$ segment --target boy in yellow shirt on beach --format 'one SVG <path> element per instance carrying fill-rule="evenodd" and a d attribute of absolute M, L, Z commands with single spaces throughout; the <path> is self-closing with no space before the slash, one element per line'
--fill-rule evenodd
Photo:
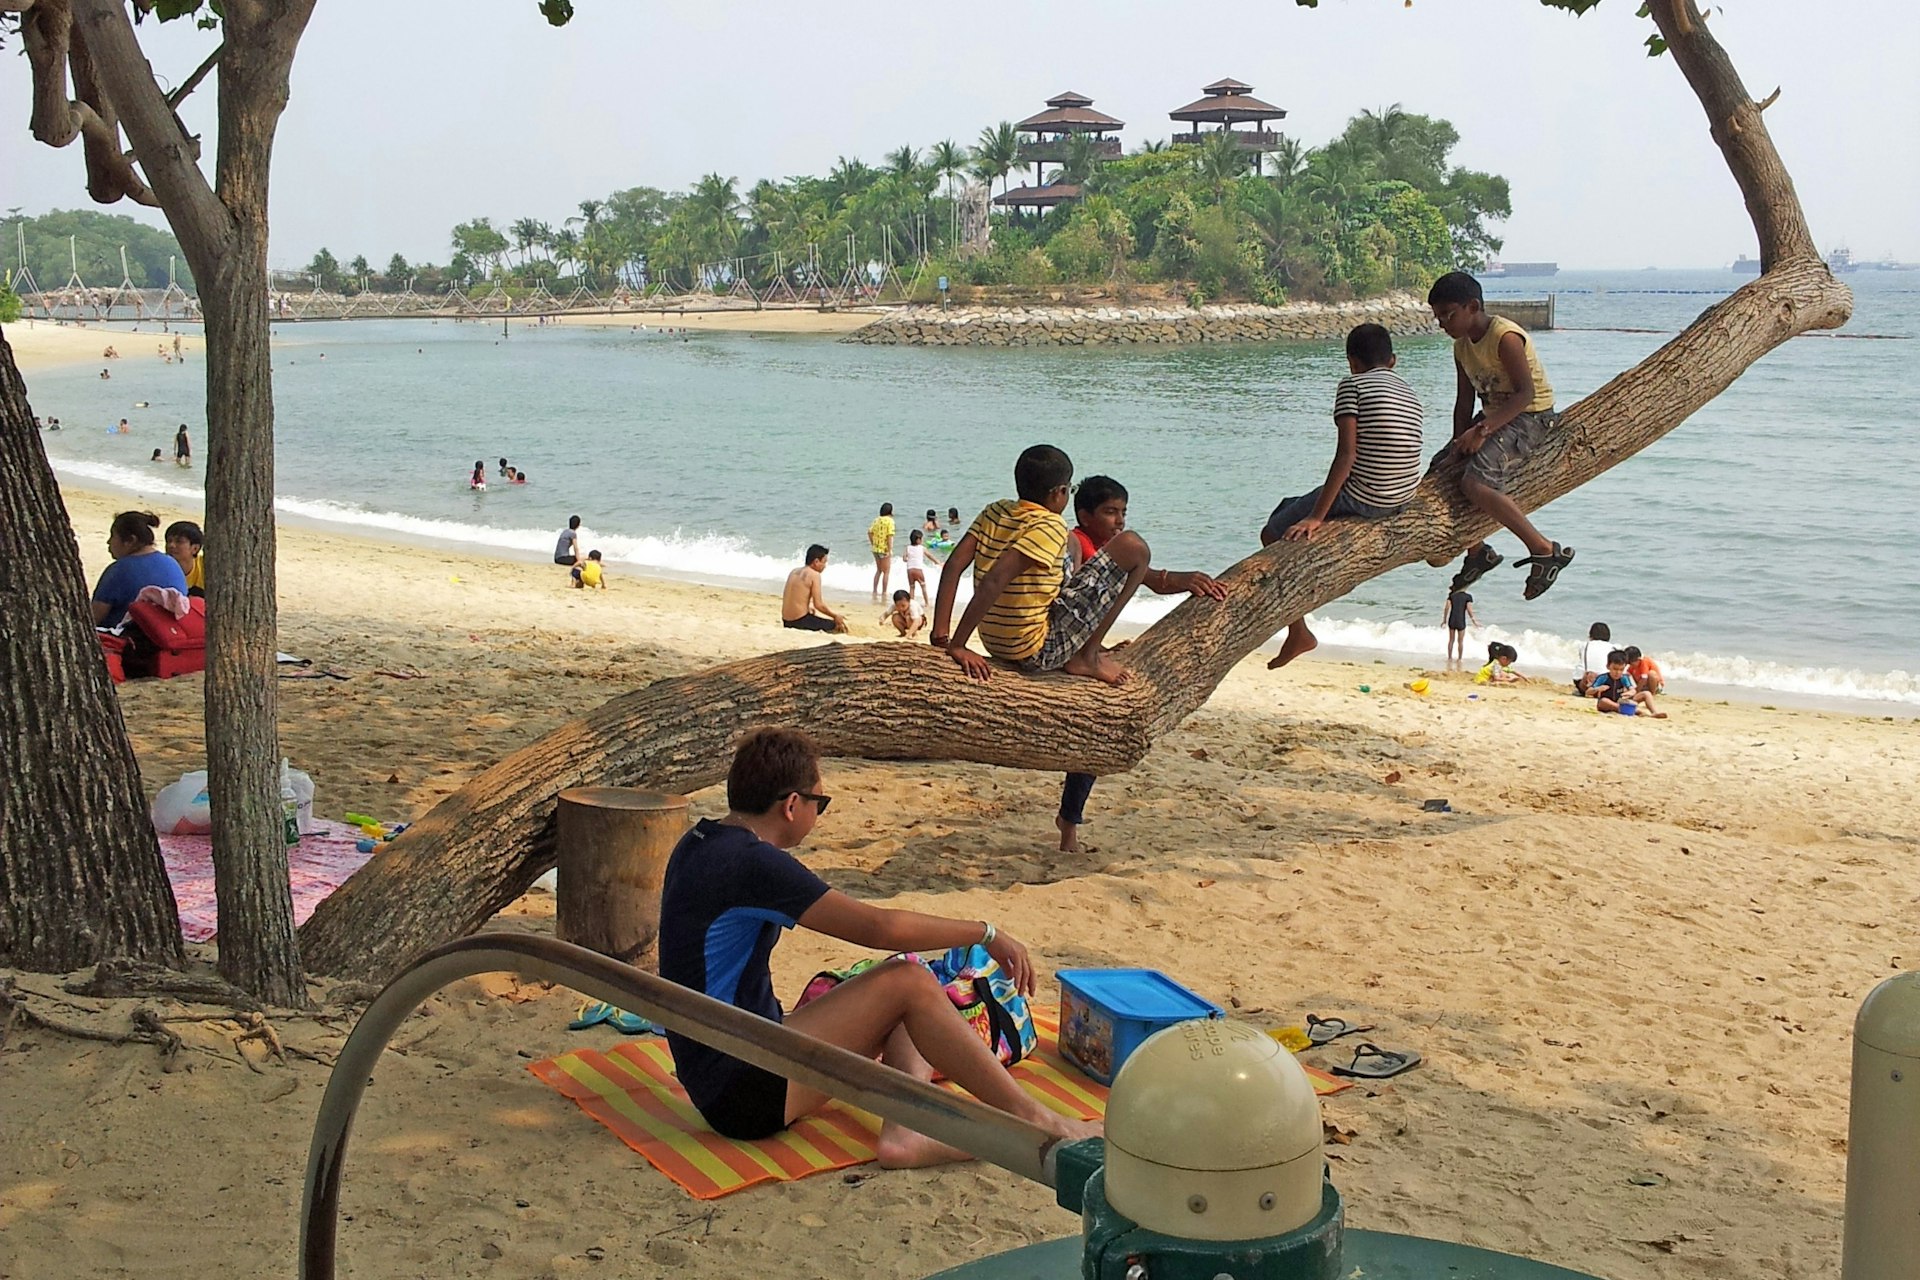
<path fill-rule="evenodd" d="M 1070 577 L 1066 576 L 1068 529 L 1061 516 L 1071 497 L 1072 462 L 1064 452 L 1047 444 L 1025 449 L 1014 465 L 1016 498 L 994 502 L 979 514 L 942 569 L 930 640 L 947 651 L 971 679 L 986 681 L 992 667 L 966 644 L 976 628 L 989 654 L 1033 672 L 1060 670 L 1118 685 L 1130 674 L 1100 647 L 1105 635 L 1146 574 L 1150 559 L 1149 547 L 1136 532 L 1121 531 Z M 970 566 L 974 575 L 974 594 L 956 627 L 950 624 L 960 575 Z"/>
<path fill-rule="evenodd" d="M 576 589 L 607 589 L 602 562 L 601 552 L 597 549 L 589 552 L 586 560 L 571 570 L 572 584 Z"/>
<path fill-rule="evenodd" d="M 1486 313 L 1480 283 L 1467 272 L 1454 271 L 1440 277 L 1431 288 L 1428 302 L 1442 331 L 1452 339 L 1458 379 L 1451 448 L 1466 456 L 1460 490 L 1474 507 L 1493 517 L 1522 540 L 1530 554 L 1516 564 L 1531 567 L 1523 594 L 1528 601 L 1544 594 L 1574 557 L 1574 550 L 1544 537 L 1507 492 L 1522 462 L 1557 425 L 1553 394 L 1528 332 L 1507 318 Z M 1504 560 L 1484 540 L 1471 546 L 1449 590 L 1461 591 Z"/>

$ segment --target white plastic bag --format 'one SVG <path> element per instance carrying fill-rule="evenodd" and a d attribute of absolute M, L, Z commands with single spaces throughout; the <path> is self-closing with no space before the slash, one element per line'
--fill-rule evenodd
<path fill-rule="evenodd" d="M 289 768 L 288 773 L 297 804 L 297 824 L 299 834 L 303 836 L 313 833 L 315 829 L 314 808 L 315 786 L 310 775 L 298 769 Z"/>
<path fill-rule="evenodd" d="M 153 800 L 151 814 L 157 833 L 179 835 L 207 833 L 211 826 L 210 808 L 207 790 L 207 774 L 204 770 L 185 774 L 181 779 L 163 788 Z"/>

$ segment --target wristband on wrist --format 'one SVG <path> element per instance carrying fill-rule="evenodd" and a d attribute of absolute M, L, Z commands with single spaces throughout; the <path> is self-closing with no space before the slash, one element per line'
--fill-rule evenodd
<path fill-rule="evenodd" d="M 990 922 L 983 921 L 983 936 L 979 945 L 989 946 L 996 940 L 998 932 L 995 926 Z"/>

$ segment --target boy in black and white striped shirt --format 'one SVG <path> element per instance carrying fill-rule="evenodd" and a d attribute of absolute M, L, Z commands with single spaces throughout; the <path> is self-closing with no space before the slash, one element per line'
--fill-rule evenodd
<path fill-rule="evenodd" d="M 1369 322 L 1355 327 L 1348 335 L 1346 349 L 1351 376 L 1339 381 L 1333 413 L 1339 437 L 1326 482 L 1309 493 L 1280 502 L 1260 533 L 1263 546 L 1279 540 L 1307 540 L 1331 518 L 1381 519 L 1394 515 L 1411 499 L 1422 475 L 1423 407 L 1410 385 L 1393 370 L 1397 361 L 1387 329 Z M 1277 668 L 1316 647 L 1317 640 L 1301 617 L 1289 625 L 1286 639 L 1268 667 Z"/>

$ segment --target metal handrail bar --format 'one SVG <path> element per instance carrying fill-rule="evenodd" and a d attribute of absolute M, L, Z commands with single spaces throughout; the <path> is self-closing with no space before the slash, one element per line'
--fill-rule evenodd
<path fill-rule="evenodd" d="M 547 937 L 493 932 L 456 940 L 424 953 L 382 990 L 361 1016 L 338 1055 L 316 1119 L 303 1195 L 300 1280 L 334 1280 L 339 1195 L 347 1142 L 358 1107 L 379 1058 L 398 1029 L 429 996 L 459 979 L 509 971 L 527 980 L 553 982 L 614 1005 L 737 1058 L 826 1093 L 1044 1185 L 1056 1186 L 1055 1149 L 1060 1140 L 1038 1127 L 971 1098 L 917 1080 L 872 1059 L 826 1043 L 592 951 Z"/>

